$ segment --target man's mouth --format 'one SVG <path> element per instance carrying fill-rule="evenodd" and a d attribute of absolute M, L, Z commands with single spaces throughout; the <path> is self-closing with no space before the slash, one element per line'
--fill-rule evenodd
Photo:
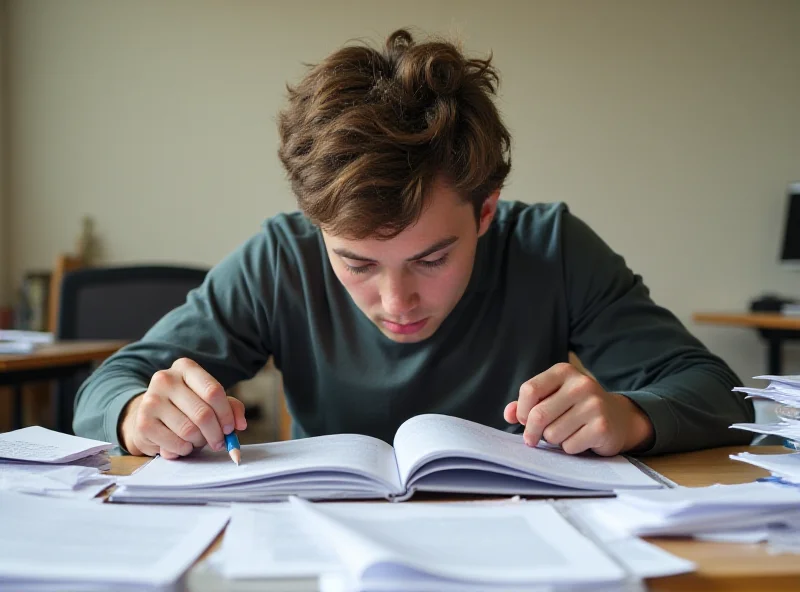
<path fill-rule="evenodd" d="M 424 318 L 424 319 L 410 323 L 398 323 L 385 319 L 381 319 L 380 324 L 391 333 L 403 335 L 410 335 L 418 332 L 428 323 L 428 318 Z"/>

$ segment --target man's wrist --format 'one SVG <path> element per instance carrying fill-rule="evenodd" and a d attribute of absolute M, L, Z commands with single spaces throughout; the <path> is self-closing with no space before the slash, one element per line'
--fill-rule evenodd
<path fill-rule="evenodd" d="M 122 411 L 118 423 L 118 440 L 124 449 L 132 455 L 141 455 L 142 453 L 133 443 L 132 435 L 134 430 L 138 409 L 143 393 L 131 399 L 125 406 Z"/>
<path fill-rule="evenodd" d="M 623 452 L 634 452 L 646 450 L 652 446 L 655 436 L 653 425 L 646 413 L 632 400 L 628 397 L 624 395 L 614 393 L 614 396 L 620 397 L 620 399 L 628 411 L 628 419 Z"/>

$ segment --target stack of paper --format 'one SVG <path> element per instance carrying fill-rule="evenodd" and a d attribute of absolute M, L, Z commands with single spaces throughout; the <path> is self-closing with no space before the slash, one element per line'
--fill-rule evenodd
<path fill-rule="evenodd" d="M 689 536 L 716 533 L 723 536 L 733 532 L 743 536 L 755 529 L 759 532 L 772 525 L 787 525 L 792 527 L 800 525 L 800 489 L 763 482 L 735 485 L 717 485 L 699 488 L 688 488 L 682 487 L 657 491 L 619 492 L 616 499 L 587 503 L 584 510 L 595 523 L 615 532 L 645 536 Z"/>
<path fill-rule="evenodd" d="M 215 508 L 174 508 L 123 506 L 41 498 L 8 492 L 0 493 L 0 591 L 97 590 L 171 590 L 185 571 L 214 540 L 228 520 L 228 510 Z"/>
<path fill-rule="evenodd" d="M 242 579 L 317 578 L 336 590 L 504 590 L 619 589 L 620 583 L 645 577 L 682 573 L 695 569 L 691 563 L 673 557 L 639 540 L 641 546 L 628 548 L 623 561 L 579 532 L 553 505 L 544 502 L 422 503 L 402 505 L 351 503 L 315 504 L 292 497 L 290 502 L 270 505 L 233 505 L 230 525 L 215 563 L 226 578 Z"/>
<path fill-rule="evenodd" d="M 39 345 L 53 343 L 54 341 L 54 334 L 34 331 L 14 330 L 6 330 L 0 329 L 0 354 L 20 354 L 29 353 L 35 350 Z"/>
<path fill-rule="evenodd" d="M 794 484 L 800 486 L 800 453 L 766 455 L 768 454 L 755 454 L 745 452 L 729 456 L 731 459 L 747 463 L 771 471 L 772 475 L 786 484 Z"/>
<path fill-rule="evenodd" d="M 757 433 L 782 437 L 800 444 L 800 376 L 786 376 L 764 375 L 754 378 L 771 381 L 766 388 L 734 387 L 734 391 L 746 393 L 750 397 L 760 397 L 772 400 L 779 404 L 778 408 L 780 421 L 772 424 L 741 423 L 733 424 L 732 428 L 741 429 Z"/>
<path fill-rule="evenodd" d="M 0 490 L 13 490 L 22 492 L 65 497 L 92 498 L 115 482 L 113 478 L 100 472 L 110 468 L 108 451 L 113 445 L 109 443 L 77 437 L 53 431 L 38 426 L 34 426 L 6 433 L 0 434 Z"/>

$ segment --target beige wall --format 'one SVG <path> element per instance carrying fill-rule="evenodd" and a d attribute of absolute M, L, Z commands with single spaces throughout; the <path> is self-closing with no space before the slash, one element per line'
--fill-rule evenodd
<path fill-rule="evenodd" d="M 105 261 L 176 261 L 212 264 L 258 228 L 261 219 L 294 206 L 276 156 L 275 114 L 282 104 L 285 81 L 299 78 L 303 63 L 317 60 L 351 37 L 380 38 L 398 26 L 415 25 L 426 31 L 461 33 L 467 49 L 478 54 L 492 49 L 504 79 L 500 106 L 514 135 L 514 169 L 504 197 L 528 201 L 565 200 L 643 275 L 657 301 L 669 307 L 745 378 L 763 370 L 763 350 L 753 331 L 692 326 L 689 317 L 696 309 L 739 309 L 765 288 L 800 296 L 800 273 L 781 270 L 776 261 L 786 183 L 800 175 L 800 1 L 774 0 L 465 1 L 349 2 L 159 1 L 128 2 L 39 0 L 11 2 L 10 94 L 13 161 L 10 209 L 11 266 L 15 282 L 25 268 L 49 266 L 56 252 L 72 248 L 82 214 L 93 214 L 102 238 Z M 800 372 L 800 354 L 794 349 L 786 371 Z"/>
<path fill-rule="evenodd" d="M 0 0 L 0 307 L 10 304 L 11 298 L 9 289 L 10 273 L 9 244 L 9 217 L 7 211 L 7 160 L 8 156 L 6 148 L 7 143 L 6 135 L 8 131 L 7 116 L 7 93 L 6 74 L 8 30 L 8 4 L 6 0 Z"/>

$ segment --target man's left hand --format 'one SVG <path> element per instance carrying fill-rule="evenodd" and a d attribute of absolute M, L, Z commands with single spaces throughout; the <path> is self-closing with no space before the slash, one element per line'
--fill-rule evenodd
<path fill-rule="evenodd" d="M 524 383 L 520 388 L 518 400 L 508 404 L 504 411 L 504 418 L 510 423 L 520 423 L 525 426 L 524 439 L 527 445 L 536 446 L 542 438 L 552 445 L 560 445 L 565 452 L 576 455 L 589 449 L 600 455 L 609 456 L 636 449 L 645 449 L 652 442 L 654 435 L 652 424 L 646 414 L 625 395 L 606 392 L 595 380 L 568 363 L 559 363 Z"/>

